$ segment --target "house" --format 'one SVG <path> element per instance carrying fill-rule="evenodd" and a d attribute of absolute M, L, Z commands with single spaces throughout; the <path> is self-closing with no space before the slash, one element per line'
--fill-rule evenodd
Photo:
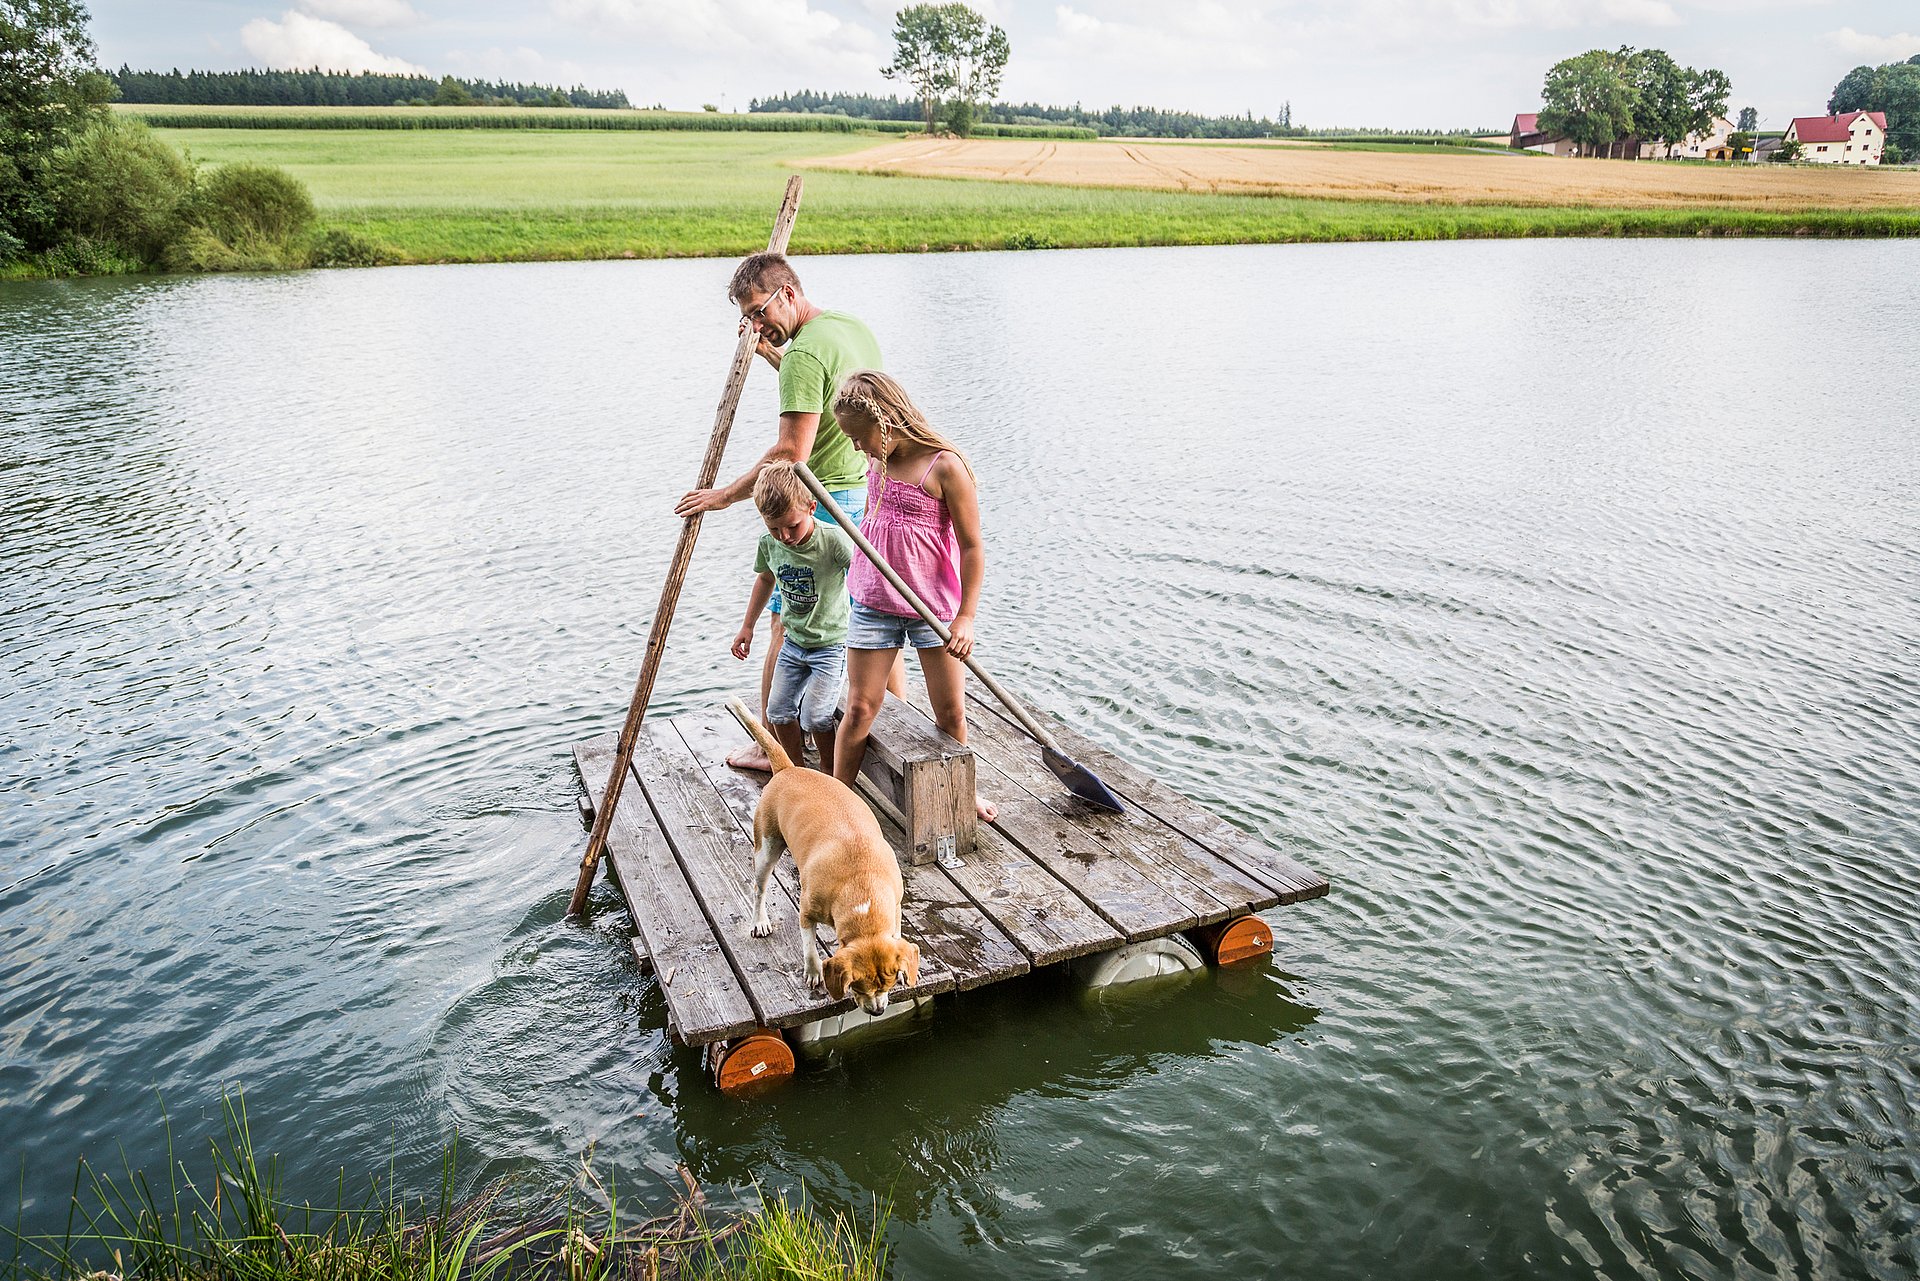
<path fill-rule="evenodd" d="M 1510 147 L 1517 150 L 1524 149 L 1556 156 L 1579 156 L 1583 154 L 1625 159 L 1648 158 L 1653 154 L 1652 144 L 1646 144 L 1636 137 L 1621 139 L 1589 153 L 1583 153 L 1581 145 L 1562 136 L 1541 131 L 1538 122 L 1538 113 L 1524 113 L 1515 115 L 1510 136 Z"/>
<path fill-rule="evenodd" d="M 1682 159 L 1729 160 L 1733 158 L 1730 139 L 1735 130 L 1734 122 L 1724 117 L 1716 117 L 1705 132 L 1693 135 L 1663 150 L 1665 158 Z M 1656 149 L 1657 156 L 1661 149 Z"/>
<path fill-rule="evenodd" d="M 1856 111 L 1847 114 L 1793 118 L 1785 136 L 1785 143 L 1799 143 L 1799 160 L 1818 163 L 1876 165 L 1881 162 L 1886 133 L 1885 112 Z"/>
<path fill-rule="evenodd" d="M 1515 115 L 1510 136 L 1510 148 L 1518 150 L 1529 150 L 1557 156 L 1572 156 L 1580 154 L 1578 144 L 1558 135 L 1544 133 L 1538 127 L 1538 113 L 1525 113 Z"/>
<path fill-rule="evenodd" d="M 1783 139 L 1779 137 L 1762 137 L 1755 145 L 1751 159 L 1755 162 L 1769 162 L 1775 159 L 1783 144 Z"/>

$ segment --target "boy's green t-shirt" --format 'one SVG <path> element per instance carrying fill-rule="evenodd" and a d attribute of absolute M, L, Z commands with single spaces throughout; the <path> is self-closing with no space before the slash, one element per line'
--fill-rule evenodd
<path fill-rule="evenodd" d="M 840 382 L 854 369 L 881 369 L 881 357 L 876 338 L 863 322 L 843 312 L 822 311 L 802 326 L 783 355 L 779 371 L 780 412 L 818 412 L 822 417 L 807 464 L 827 490 L 843 490 L 864 486 L 867 471 L 865 462 L 832 415 L 832 400 Z"/>
<path fill-rule="evenodd" d="M 782 598 L 781 616 L 788 637 L 802 648 L 811 650 L 845 643 L 850 619 L 850 601 L 846 581 L 854 550 L 850 539 L 836 525 L 816 519 L 813 534 L 797 547 L 785 545 L 768 533 L 761 536 L 755 563 L 755 573 L 772 573 Z"/>

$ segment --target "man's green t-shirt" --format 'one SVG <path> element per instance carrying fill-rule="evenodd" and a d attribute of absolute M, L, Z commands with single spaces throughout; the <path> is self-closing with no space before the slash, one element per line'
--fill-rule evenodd
<path fill-rule="evenodd" d="M 782 617 L 788 638 L 802 648 L 811 650 L 845 643 L 850 619 L 850 601 L 846 581 L 854 550 L 850 538 L 836 525 L 816 519 L 813 534 L 797 547 L 788 546 L 767 533 L 761 536 L 755 562 L 755 573 L 773 573 L 782 601 Z"/>
<path fill-rule="evenodd" d="M 821 419 L 807 464 L 827 490 L 844 490 L 863 486 L 867 471 L 864 460 L 840 428 L 832 413 L 832 400 L 840 382 L 854 369 L 881 369 L 881 357 L 876 338 L 863 322 L 843 312 L 822 311 L 802 325 L 782 357 L 779 370 L 780 412 L 820 413 Z"/>

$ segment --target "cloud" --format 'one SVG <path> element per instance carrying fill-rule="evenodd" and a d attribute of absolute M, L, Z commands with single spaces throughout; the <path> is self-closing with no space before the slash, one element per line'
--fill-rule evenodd
<path fill-rule="evenodd" d="M 247 52 L 270 68 L 297 69 L 316 67 L 326 70 L 353 73 L 367 71 L 421 75 L 428 74 L 423 67 L 376 52 L 363 39 L 339 24 L 289 9 L 278 22 L 263 18 L 250 21 L 241 30 L 241 41 Z"/>
<path fill-rule="evenodd" d="M 300 7 L 312 15 L 340 23 L 369 27 L 392 27 L 409 25 L 420 21 L 420 16 L 407 0 L 300 0 Z"/>
<path fill-rule="evenodd" d="M 555 16 L 606 35 L 632 37 L 654 47 L 667 44 L 688 52 L 734 55 L 773 63 L 798 57 L 817 64 L 851 58 L 864 67 L 881 50 L 881 40 L 872 30 L 846 21 L 803 0 L 549 0 Z"/>
<path fill-rule="evenodd" d="M 1844 52 L 1862 57 L 1874 63 L 1885 63 L 1905 60 L 1920 52 L 1920 36 L 1906 33 L 1887 36 L 1879 36 L 1858 32 L 1849 26 L 1827 34 L 1826 39 Z"/>

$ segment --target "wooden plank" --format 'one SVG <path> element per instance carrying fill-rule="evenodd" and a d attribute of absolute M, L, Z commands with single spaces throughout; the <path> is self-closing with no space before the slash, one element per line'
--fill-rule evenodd
<path fill-rule="evenodd" d="M 779 1027 L 817 1017 L 820 1010 L 852 1005 L 814 997 L 795 944 L 797 913 L 793 901 L 779 885 L 770 889 L 768 905 L 774 932 L 766 938 L 753 938 L 752 845 L 670 725 L 650 722 L 641 727 L 633 761 L 634 772 L 713 932 L 764 1026 Z"/>
<path fill-rule="evenodd" d="M 902 932 L 922 950 L 921 982 L 909 991 L 924 996 L 946 990 L 965 990 L 1026 972 L 1030 965 L 1025 953 L 936 866 L 902 866 L 904 889 Z M 725 754 L 746 740 L 745 732 L 722 710 L 676 717 L 674 725 L 744 830 L 750 831 L 753 810 L 765 780 L 725 766 Z M 882 813 L 881 827 L 898 856 L 904 837 L 897 823 Z M 796 895 L 798 882 L 790 860 L 783 859 L 778 874 Z"/>
<path fill-rule="evenodd" d="M 979 759 L 1018 783 L 1054 815 L 1056 823 L 1068 824 L 1080 838 L 1094 840 L 1104 859 L 1130 864 L 1172 897 L 1176 898 L 1201 926 L 1277 903 L 1276 893 L 1262 882 L 1220 862 L 1175 829 L 1134 806 L 1119 815 L 1072 797 L 1043 763 L 1038 747 L 1030 737 L 1007 721 L 987 715 L 976 705 L 969 705 L 969 737 Z"/>
<path fill-rule="evenodd" d="M 607 836 L 610 867 L 636 927 L 635 951 L 652 964 L 666 1000 L 670 1033 L 681 1043 L 695 1046 L 744 1034 L 757 1024 L 757 1015 L 713 935 L 702 909 L 638 790 L 624 791 Z M 615 759 L 616 737 L 612 735 L 574 745 L 574 759 L 594 805 L 599 806 Z"/>
<path fill-rule="evenodd" d="M 990 826 L 979 826 L 974 854 L 961 857 L 959 865 L 942 868 L 952 880 L 1027 956 L 1036 967 L 1119 946 L 1128 938 L 1061 880 L 1030 858 L 1019 846 Z M 903 719 L 910 717 L 939 732 L 924 712 L 888 694 L 886 702 Z M 868 794 L 886 818 L 884 797 Z"/>
<path fill-rule="evenodd" d="M 1105 847 L 1086 833 L 1073 818 L 1065 817 L 997 768 L 991 759 L 976 751 L 976 773 L 982 793 L 995 803 L 998 813 L 992 826 L 1031 860 L 1069 888 L 1129 941 L 1157 937 L 1196 925 L 1198 917 L 1139 868 L 1108 856 Z M 931 718 L 922 689 L 912 688 L 909 703 Z M 1050 793 L 1059 792 L 1057 781 L 1048 776 Z"/>
<path fill-rule="evenodd" d="M 1028 705 L 1029 712 L 1055 737 L 1065 752 L 1091 769 L 1126 800 L 1178 830 L 1219 859 L 1272 886 L 1281 905 L 1326 896 L 1331 888 L 1327 878 L 1293 859 L 1265 845 L 1133 765 L 1085 737 L 1049 713 Z M 1002 711 L 970 692 L 969 723 L 984 713 L 1019 734 Z"/>

